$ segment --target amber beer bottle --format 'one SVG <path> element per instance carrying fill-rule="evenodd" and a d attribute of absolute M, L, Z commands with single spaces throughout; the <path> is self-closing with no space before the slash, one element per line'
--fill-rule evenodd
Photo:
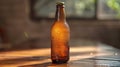
<path fill-rule="evenodd" d="M 51 55 L 52 63 L 60 64 L 61 63 L 66 63 L 69 59 L 69 47 L 68 42 L 70 38 L 70 32 L 69 27 L 66 21 L 66 17 L 65 12 L 64 2 L 57 2 L 56 8 L 55 21 L 53 25 L 52 24 L 51 33 Z"/>

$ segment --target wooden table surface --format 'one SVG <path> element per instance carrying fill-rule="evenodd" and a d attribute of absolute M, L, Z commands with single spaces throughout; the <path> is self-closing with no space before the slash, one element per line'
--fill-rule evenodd
<path fill-rule="evenodd" d="M 0 67 L 120 67 L 120 50 L 107 45 L 87 45 L 83 46 L 75 46 L 70 47 L 70 59 L 68 63 L 64 64 L 52 64 L 50 58 L 50 48 L 46 48 L 34 49 L 14 51 L 8 51 L 0 52 Z"/>

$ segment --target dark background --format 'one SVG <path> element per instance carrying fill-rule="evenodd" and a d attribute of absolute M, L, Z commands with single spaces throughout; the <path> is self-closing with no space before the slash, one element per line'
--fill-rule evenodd
<path fill-rule="evenodd" d="M 1 49 L 21 49 L 25 48 L 26 49 L 33 48 L 50 47 L 50 28 L 53 23 L 53 19 L 45 19 L 37 20 L 32 20 L 30 17 L 31 12 L 30 11 L 31 9 L 30 4 L 30 0 L 0 0 L 0 18 L 1 28 L 5 30 L 5 39 L 8 41 L 4 42 L 1 42 Z M 91 19 L 93 20 L 87 19 L 76 19 L 67 19 L 69 26 L 70 24 L 71 32 L 71 36 L 70 45 L 74 45 L 81 41 L 82 40 L 86 40 L 96 42 L 104 43 L 115 47 L 120 48 L 120 21 L 118 20 L 103 20 Z"/>

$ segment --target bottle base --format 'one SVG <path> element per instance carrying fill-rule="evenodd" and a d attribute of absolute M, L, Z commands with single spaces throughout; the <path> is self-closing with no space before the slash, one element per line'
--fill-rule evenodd
<path fill-rule="evenodd" d="M 52 63 L 56 64 L 60 64 L 67 63 L 68 60 L 52 60 Z"/>

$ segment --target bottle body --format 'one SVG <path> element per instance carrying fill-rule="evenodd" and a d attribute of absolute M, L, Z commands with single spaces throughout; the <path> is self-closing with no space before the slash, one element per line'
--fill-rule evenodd
<path fill-rule="evenodd" d="M 53 25 L 52 24 L 51 33 L 51 58 L 53 63 L 66 63 L 69 59 L 69 46 L 70 32 L 69 27 L 65 19 L 67 18 L 63 17 L 65 18 L 61 17 L 57 17 L 57 21 L 56 19 Z M 64 16 L 65 14 L 63 10 L 64 10 L 63 6 L 62 9 L 61 6 L 57 7 L 61 9 L 60 10 L 61 11 L 57 10 L 56 14 L 60 14 L 58 15 L 56 16 Z"/>

